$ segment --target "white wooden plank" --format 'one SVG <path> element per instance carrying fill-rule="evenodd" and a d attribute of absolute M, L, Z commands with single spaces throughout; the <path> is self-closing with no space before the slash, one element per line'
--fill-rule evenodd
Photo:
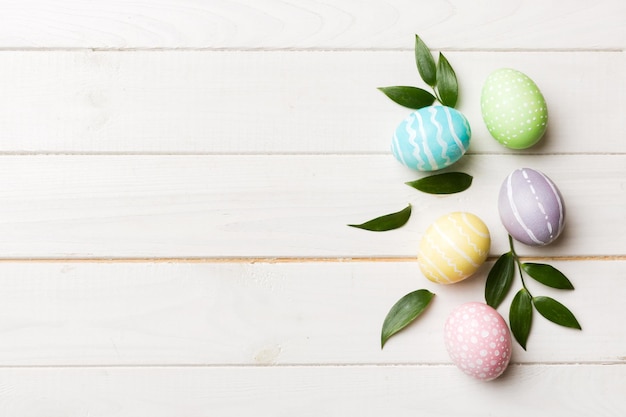
<path fill-rule="evenodd" d="M 236 365 L 397 364 L 450 364 L 443 340 L 443 325 L 450 311 L 461 303 L 484 300 L 484 281 L 491 262 L 474 277 L 454 286 L 440 286 L 427 281 L 421 274 L 416 262 L 191 263 L 92 263 L 2 262 L 0 269 L 0 366 Z M 512 363 L 609 363 L 626 364 L 626 336 L 619 325 L 626 320 L 626 307 L 623 302 L 626 261 L 547 261 L 568 276 L 575 286 L 575 291 L 554 291 L 535 282 L 526 282 L 533 295 L 548 295 L 559 300 L 572 310 L 583 327 L 583 332 L 558 327 L 536 314 L 526 352 L 514 344 Z M 380 329 L 387 312 L 400 297 L 419 288 L 427 288 L 438 294 L 424 316 L 380 348 Z M 509 296 L 499 310 L 506 319 L 513 294 L 522 286 L 517 277 Z"/>
<path fill-rule="evenodd" d="M 16 417 L 62 416 L 161 416 L 184 415 L 189 417 L 254 415 L 259 416 L 379 416 L 384 415 L 405 416 L 424 415 L 445 417 L 498 415 L 515 416 L 541 415 L 546 412 L 555 417 L 587 416 L 622 417 L 626 411 L 624 397 L 626 366 L 515 366 L 498 380 L 488 383 L 475 382 L 449 366 L 405 367 L 338 367 L 177 368 L 109 369 L 0 369 L 0 406 L 6 414 Z"/>
<path fill-rule="evenodd" d="M 480 4 L 426 0 L 354 1 L 158 0 L 154 1 L 0 0 L 0 249 L 0 264 L 0 410 L 10 416 L 102 416 L 381 415 L 483 416 L 487 415 L 622 416 L 626 413 L 626 335 L 618 326 L 626 321 L 623 292 L 626 269 L 626 156 L 624 145 L 625 2 L 618 0 L 551 2 L 536 0 L 487 1 Z M 469 379 L 452 366 L 443 347 L 442 326 L 448 311 L 464 301 L 481 300 L 489 262 L 474 279 L 447 288 L 423 279 L 414 260 L 418 240 L 428 224 L 443 212 L 462 209 L 478 213 L 493 231 L 492 257 L 506 251 L 506 238 L 495 208 L 496 191 L 505 175 L 519 165 L 542 169 L 557 182 L 566 199 L 569 217 L 565 235 L 555 245 L 536 251 L 518 245 L 518 251 L 555 265 L 573 280 L 576 291 L 556 291 L 528 281 L 532 294 L 554 296 L 573 310 L 584 328 L 582 332 L 561 328 L 536 315 L 527 351 L 515 346 L 512 365 L 501 379 L 485 385 Z M 475 175 L 474 185 L 466 193 L 445 197 L 425 196 L 401 184 L 418 176 L 400 167 L 388 154 L 390 132 L 408 111 L 391 104 L 375 88 L 382 85 L 418 83 L 411 50 L 414 32 L 422 34 L 432 48 L 445 50 L 461 81 L 461 109 L 469 117 L 475 135 L 470 154 L 457 168 Z M 552 115 L 547 139 L 524 155 L 503 149 L 489 137 L 479 116 L 480 85 L 490 71 L 503 65 L 523 70 L 541 86 Z M 379 349 L 380 325 L 390 306 L 403 294 L 425 286 L 438 294 L 425 316 Z M 344 225 L 398 209 L 410 202 L 416 211 L 409 226 L 387 234 L 371 234 Z M 499 310 L 505 315 L 512 293 Z M 355 256 L 370 260 L 345 262 Z"/>
<path fill-rule="evenodd" d="M 568 208 L 567 227 L 557 242 L 541 249 L 518 246 L 519 253 L 548 256 L 625 255 L 626 235 L 623 231 L 626 213 L 626 155 L 551 155 L 547 156 L 499 155 L 473 155 L 465 157 L 455 168 L 475 175 L 475 180 L 470 189 L 462 193 L 443 197 L 423 194 L 403 183 L 419 177 L 389 156 L 59 156 L 5 156 L 0 159 L 0 253 L 3 258 L 17 258 L 238 257 L 360 257 L 415 256 L 421 235 L 435 218 L 452 211 L 468 211 L 476 214 L 488 225 L 492 235 L 492 255 L 499 255 L 508 248 L 507 236 L 497 214 L 497 197 L 502 181 L 514 168 L 526 166 L 544 171 L 559 186 Z M 385 233 L 373 233 L 345 226 L 404 208 L 410 202 L 415 212 L 409 224 L 400 229 Z"/>
<path fill-rule="evenodd" d="M 362 52 L 209 52 L 204 51 L 136 52 L 15 52 L 0 53 L 0 76 L 4 80 L 0 108 L 0 148 L 5 152 L 217 153 L 387 153 L 395 126 L 411 111 L 390 102 L 376 87 L 392 85 L 420 85 L 412 51 Z M 461 91 L 459 109 L 465 113 L 472 127 L 473 137 L 470 151 L 476 153 L 512 153 L 490 137 L 480 115 L 480 92 L 487 75 L 497 68 L 512 67 L 527 73 L 540 87 L 547 99 L 550 115 L 548 134 L 541 144 L 527 151 L 531 153 L 624 153 L 622 139 L 626 133 L 621 117 L 626 110 L 624 78 L 626 54 L 618 52 L 525 53 L 449 52 L 448 56 L 458 75 Z"/>
<path fill-rule="evenodd" d="M 16 2 L 6 0 L 1 3 L 0 47 L 160 48 L 410 48 L 415 30 L 437 48 L 623 48 L 625 39 L 623 17 L 626 11 L 621 0 L 549 2 L 538 0 L 485 1 L 478 5 L 471 2 L 453 2 L 426 0 L 356 1 L 324 2 L 292 0 L 284 1 L 272 0 L 204 1 L 192 0 L 132 1 L 29 0 Z"/>

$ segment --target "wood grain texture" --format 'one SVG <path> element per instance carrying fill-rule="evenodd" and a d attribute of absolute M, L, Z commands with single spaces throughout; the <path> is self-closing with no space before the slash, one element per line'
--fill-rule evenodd
<path fill-rule="evenodd" d="M 453 167 L 476 176 L 473 185 L 465 192 L 444 197 L 425 194 L 403 184 L 419 176 L 395 161 L 391 155 L 378 156 L 60 156 L 7 156 L 0 158 L 0 253 L 2 258 L 63 258 L 210 257 L 374 257 L 415 256 L 421 235 L 436 218 L 452 211 L 467 211 L 478 215 L 492 231 L 491 255 L 499 255 L 508 249 L 507 236 L 497 213 L 497 197 L 502 181 L 515 168 L 527 166 L 544 171 L 560 188 L 568 208 L 567 226 L 556 243 L 541 249 L 519 246 L 518 253 L 548 256 L 588 256 L 625 255 L 626 235 L 622 230 L 626 221 L 626 155 L 568 155 L 527 156 L 519 155 L 470 155 Z M 374 233 L 345 226 L 405 208 L 408 202 L 413 204 L 413 215 L 408 225 L 395 231 Z"/>
<path fill-rule="evenodd" d="M 450 366 L 348 367 L 278 367 L 172 368 L 0 369 L 0 406 L 9 416 L 22 417 L 37 415 L 92 416 L 111 416 L 128 417 L 142 415 L 157 417 L 183 414 L 188 417 L 253 415 L 258 416 L 338 416 L 355 415 L 371 417 L 385 415 L 392 410 L 394 415 L 465 416 L 479 417 L 491 414 L 518 417 L 542 414 L 549 410 L 551 416 L 560 417 L 622 417 L 626 411 L 623 394 L 626 365 L 535 366 L 512 366 L 497 383 L 482 383 L 471 380 Z"/>
<path fill-rule="evenodd" d="M 10 417 L 277 416 L 493 416 L 620 417 L 626 414 L 626 335 L 620 328 L 626 320 L 626 149 L 624 145 L 626 4 L 623 0 L 573 1 L 514 0 L 473 2 L 434 0 L 341 1 L 277 0 L 23 0 L 0 0 L 0 412 Z M 576 291 L 558 291 L 528 281 L 532 294 L 552 296 L 571 308 L 584 330 L 565 329 L 535 315 L 527 352 L 515 345 L 512 365 L 499 380 L 483 384 L 468 378 L 452 365 L 442 343 L 442 326 L 450 310 L 463 302 L 483 300 L 484 279 L 496 256 L 509 249 L 498 216 L 495 199 L 502 180 L 512 169 L 525 166 L 545 171 L 561 189 L 569 212 L 565 232 L 555 244 L 539 250 L 517 245 L 518 253 L 555 265 L 573 281 Z M 415 32 L 436 52 L 443 50 L 457 72 L 461 88 L 459 107 L 472 124 L 471 152 L 452 168 L 474 175 L 474 185 L 464 193 L 443 197 L 422 194 L 402 184 L 420 176 L 395 162 L 389 152 L 390 133 L 409 111 L 388 101 L 376 87 L 420 84 L 412 51 Z M 550 114 L 548 134 L 541 144 L 523 152 L 505 150 L 488 135 L 479 111 L 480 89 L 489 72 L 508 66 L 528 74 L 545 94 Z M 473 278 L 453 286 L 436 286 L 422 277 L 414 257 L 423 231 L 438 215 L 459 210 L 475 212 L 492 231 L 492 257 Z M 380 326 L 391 305 L 406 293 L 424 287 L 438 294 L 424 315 L 380 349 Z M 403 229 L 375 234 L 345 226 L 402 208 L 413 203 L 414 217 Z M 499 310 L 506 318 L 511 293 Z"/>
<path fill-rule="evenodd" d="M 419 80 L 412 51 L 352 52 L 212 52 L 202 51 L 138 52 L 32 52 L 8 51 L 0 54 L 0 75 L 4 80 L 2 91 L 4 99 L 0 105 L 0 148 L 3 152 L 108 153 L 200 153 L 204 154 L 279 153 L 388 153 L 394 128 L 411 112 L 387 99 L 376 87 L 395 85 L 422 85 Z M 513 153 L 490 137 L 480 114 L 480 92 L 487 75 L 500 67 L 513 67 L 529 75 L 540 87 L 548 103 L 550 118 L 548 132 L 540 144 L 524 152 L 534 154 L 563 153 L 624 153 L 625 126 L 621 121 L 626 98 L 623 74 L 626 70 L 626 54 L 622 52 L 527 52 L 451 52 L 446 54 L 458 74 L 461 95 L 458 107 L 467 117 L 472 127 L 471 153 Z"/>
<path fill-rule="evenodd" d="M 423 277 L 416 262 L 382 262 L 220 263 L 60 263 L 2 262 L 0 266 L 0 366 L 156 366 L 381 364 L 451 364 L 443 342 L 443 325 L 450 311 L 462 303 L 483 300 L 485 277 L 492 263 L 488 263 L 472 278 L 451 286 L 436 285 Z M 559 327 L 536 315 L 526 352 L 514 344 L 512 363 L 599 363 L 626 364 L 626 336 L 618 324 L 626 321 L 626 306 L 622 303 L 626 261 L 548 261 L 567 275 L 576 287 L 575 291 L 553 290 L 531 280 L 527 284 L 533 295 L 548 295 L 568 305 L 584 328 L 580 331 Z M 393 304 L 404 295 L 419 288 L 427 288 L 437 295 L 423 316 L 380 349 L 380 333 L 383 320 Z M 499 311 L 506 318 L 513 293 L 522 286 L 518 278 Z"/>
<path fill-rule="evenodd" d="M 172 48 L 334 48 L 348 49 L 361 48 L 412 48 L 411 34 L 417 32 L 436 48 L 470 49 L 495 48 L 592 49 L 623 48 L 625 43 L 623 17 L 626 12 L 623 2 L 614 0 L 553 2 L 534 0 L 485 1 L 478 4 L 463 1 L 393 0 L 382 2 L 344 0 L 339 2 L 290 0 L 286 1 L 271 0 L 260 2 L 255 0 L 219 1 L 183 0 L 134 1 L 27 0 L 16 3 L 6 0 L 1 3 L 3 20 L 0 26 L 0 48 Z"/>

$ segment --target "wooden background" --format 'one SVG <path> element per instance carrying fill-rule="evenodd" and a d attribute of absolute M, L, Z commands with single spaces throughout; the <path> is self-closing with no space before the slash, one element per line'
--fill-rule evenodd
<path fill-rule="evenodd" d="M 0 6 L 0 414 L 8 416 L 502 416 L 625 416 L 626 412 L 626 174 L 625 84 L 626 5 L 622 0 L 570 1 L 262 0 L 89 0 L 2 0 Z M 536 315 L 526 353 L 516 345 L 511 366 L 501 378 L 488 384 L 474 381 L 452 366 L 442 342 L 442 327 L 448 312 L 463 301 L 482 301 L 485 276 L 495 257 L 507 250 L 506 233 L 498 219 L 496 197 L 501 182 L 510 171 L 521 166 L 541 169 L 559 185 L 569 210 L 566 231 L 556 244 L 538 250 L 517 245 L 522 255 L 553 264 L 569 276 L 577 290 L 564 293 L 533 285 L 534 292 L 557 297 L 577 314 L 583 332 L 561 328 Z M 440 198 L 422 194 L 402 184 L 421 176 L 398 165 L 389 152 L 391 132 L 408 111 L 387 100 L 375 87 L 419 83 L 411 49 L 417 32 L 435 52 L 443 50 L 457 72 L 462 93 L 458 107 L 468 118 L 474 131 L 470 151 L 454 168 L 474 175 L 474 185 L 464 193 Z M 479 112 L 480 89 L 488 73 L 500 67 L 513 67 L 529 75 L 546 95 L 551 120 L 542 144 L 525 151 L 506 150 L 488 135 Z M 422 277 L 415 261 L 418 242 L 427 225 L 441 214 L 461 210 L 473 212 L 484 220 L 494 236 L 490 260 L 475 277 L 456 286 L 440 287 Z M 380 350 L 381 321 L 395 300 L 419 287 L 438 293 L 428 313 Z M 376 235 L 344 226 L 406 207 L 413 203 L 414 215 L 407 227 Z M 510 296 L 499 310 L 506 318 Z"/>

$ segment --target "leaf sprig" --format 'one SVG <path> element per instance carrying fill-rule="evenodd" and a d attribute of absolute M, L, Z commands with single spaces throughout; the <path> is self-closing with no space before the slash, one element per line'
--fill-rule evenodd
<path fill-rule="evenodd" d="M 399 228 L 406 224 L 411 214 L 412 206 L 409 204 L 406 208 L 400 211 L 384 215 L 365 222 L 361 224 L 349 224 L 348 226 L 371 231 L 387 231 Z"/>
<path fill-rule="evenodd" d="M 381 334 L 381 350 L 389 338 L 404 328 L 418 317 L 426 308 L 430 303 L 435 294 L 425 289 L 419 289 L 404 296 L 393 305 L 386 317 L 383 324 Z"/>
<path fill-rule="evenodd" d="M 421 88 L 412 86 L 395 86 L 378 88 L 389 98 L 400 105 L 413 109 L 418 109 L 432 105 L 437 100 L 443 105 L 454 108 L 458 100 L 458 84 L 455 72 L 446 57 L 440 52 L 437 63 L 429 49 L 419 36 L 415 35 L 415 57 L 417 69 L 423 81 L 432 88 L 433 94 Z M 388 339 L 404 328 L 422 314 L 431 301 L 435 294 L 425 289 L 420 289 L 407 294 L 395 303 L 387 315 L 383 324 L 381 334 L 381 349 Z M 473 179 L 471 175 L 460 172 L 447 172 L 424 177 L 406 184 L 425 193 L 442 195 L 461 192 L 469 188 Z M 371 231 L 384 231 L 397 229 L 405 225 L 411 216 L 411 204 L 401 211 L 380 216 L 360 224 L 349 224 L 348 226 Z"/>
<path fill-rule="evenodd" d="M 464 191 L 471 185 L 473 177 L 468 174 L 457 172 L 447 172 L 449 173 L 434 174 L 414 181 L 408 182 L 406 184 L 420 191 L 431 194 L 452 194 Z M 404 226 L 408 221 L 412 212 L 412 208 L 410 203 L 406 208 L 400 211 L 380 216 L 360 224 L 348 224 L 348 226 L 365 230 L 379 232 L 393 230 Z"/>
<path fill-rule="evenodd" d="M 458 84 L 456 75 L 449 62 L 441 52 L 437 63 L 430 50 L 419 36 L 415 34 L 415 60 L 419 75 L 425 83 L 433 88 L 434 95 L 422 88 L 410 86 L 395 86 L 378 88 L 393 101 L 403 106 L 413 109 L 418 109 L 431 105 L 436 99 L 445 106 L 455 107 L 458 97 Z M 420 191 L 431 194 L 451 194 L 461 192 L 469 188 L 473 179 L 471 175 L 460 172 L 447 172 L 424 177 L 406 184 Z M 360 224 L 349 224 L 348 226 L 371 231 L 385 231 L 397 229 L 407 223 L 411 215 L 411 205 L 401 211 L 380 216 Z"/>
<path fill-rule="evenodd" d="M 431 194 L 451 194 L 461 192 L 469 188 L 472 182 L 473 178 L 471 175 L 460 172 L 446 172 L 448 173 L 434 174 L 405 184 L 423 192 Z"/>
<path fill-rule="evenodd" d="M 581 326 L 572 312 L 564 305 L 552 298 L 545 296 L 533 296 L 528 289 L 524 277 L 524 273 L 538 282 L 552 288 L 564 290 L 573 290 L 574 286 L 564 274 L 550 265 L 537 263 L 526 263 L 522 262 L 515 251 L 512 237 L 509 236 L 510 251 L 500 256 L 491 269 L 488 275 L 485 286 L 485 299 L 487 304 L 496 309 L 500 305 L 508 293 L 512 285 L 516 265 L 519 272 L 522 286 L 514 296 L 509 309 L 509 324 L 514 337 L 525 351 L 532 324 L 533 316 L 533 308 L 542 316 L 552 322 L 562 326 L 581 330 Z"/>
<path fill-rule="evenodd" d="M 458 82 L 455 72 L 446 57 L 440 52 L 436 63 L 430 50 L 419 36 L 415 34 L 415 59 L 418 72 L 423 81 L 433 89 L 433 93 L 421 88 L 412 86 L 400 86 L 382 87 L 378 89 L 399 105 L 413 109 L 419 109 L 431 105 L 437 100 L 442 104 L 449 107 L 455 107 L 458 100 Z"/>

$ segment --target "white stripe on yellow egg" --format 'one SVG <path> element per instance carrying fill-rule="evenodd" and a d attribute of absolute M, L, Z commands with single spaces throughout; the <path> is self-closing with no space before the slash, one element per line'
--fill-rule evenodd
<path fill-rule="evenodd" d="M 441 265 L 448 262 L 441 256 L 442 252 L 437 243 L 434 242 L 430 233 L 426 233 L 422 241 L 424 244 L 420 246 L 419 264 L 423 273 L 429 280 L 445 284 L 454 282 L 449 276 L 449 271 L 445 271 L 441 269 Z"/>
<path fill-rule="evenodd" d="M 467 278 L 473 274 L 486 259 L 490 245 L 490 239 L 489 232 L 485 224 L 476 216 L 470 213 L 455 212 L 441 217 L 434 222 L 426 231 L 420 243 L 418 261 L 421 271 L 431 281 L 445 284 L 457 282 Z"/>

